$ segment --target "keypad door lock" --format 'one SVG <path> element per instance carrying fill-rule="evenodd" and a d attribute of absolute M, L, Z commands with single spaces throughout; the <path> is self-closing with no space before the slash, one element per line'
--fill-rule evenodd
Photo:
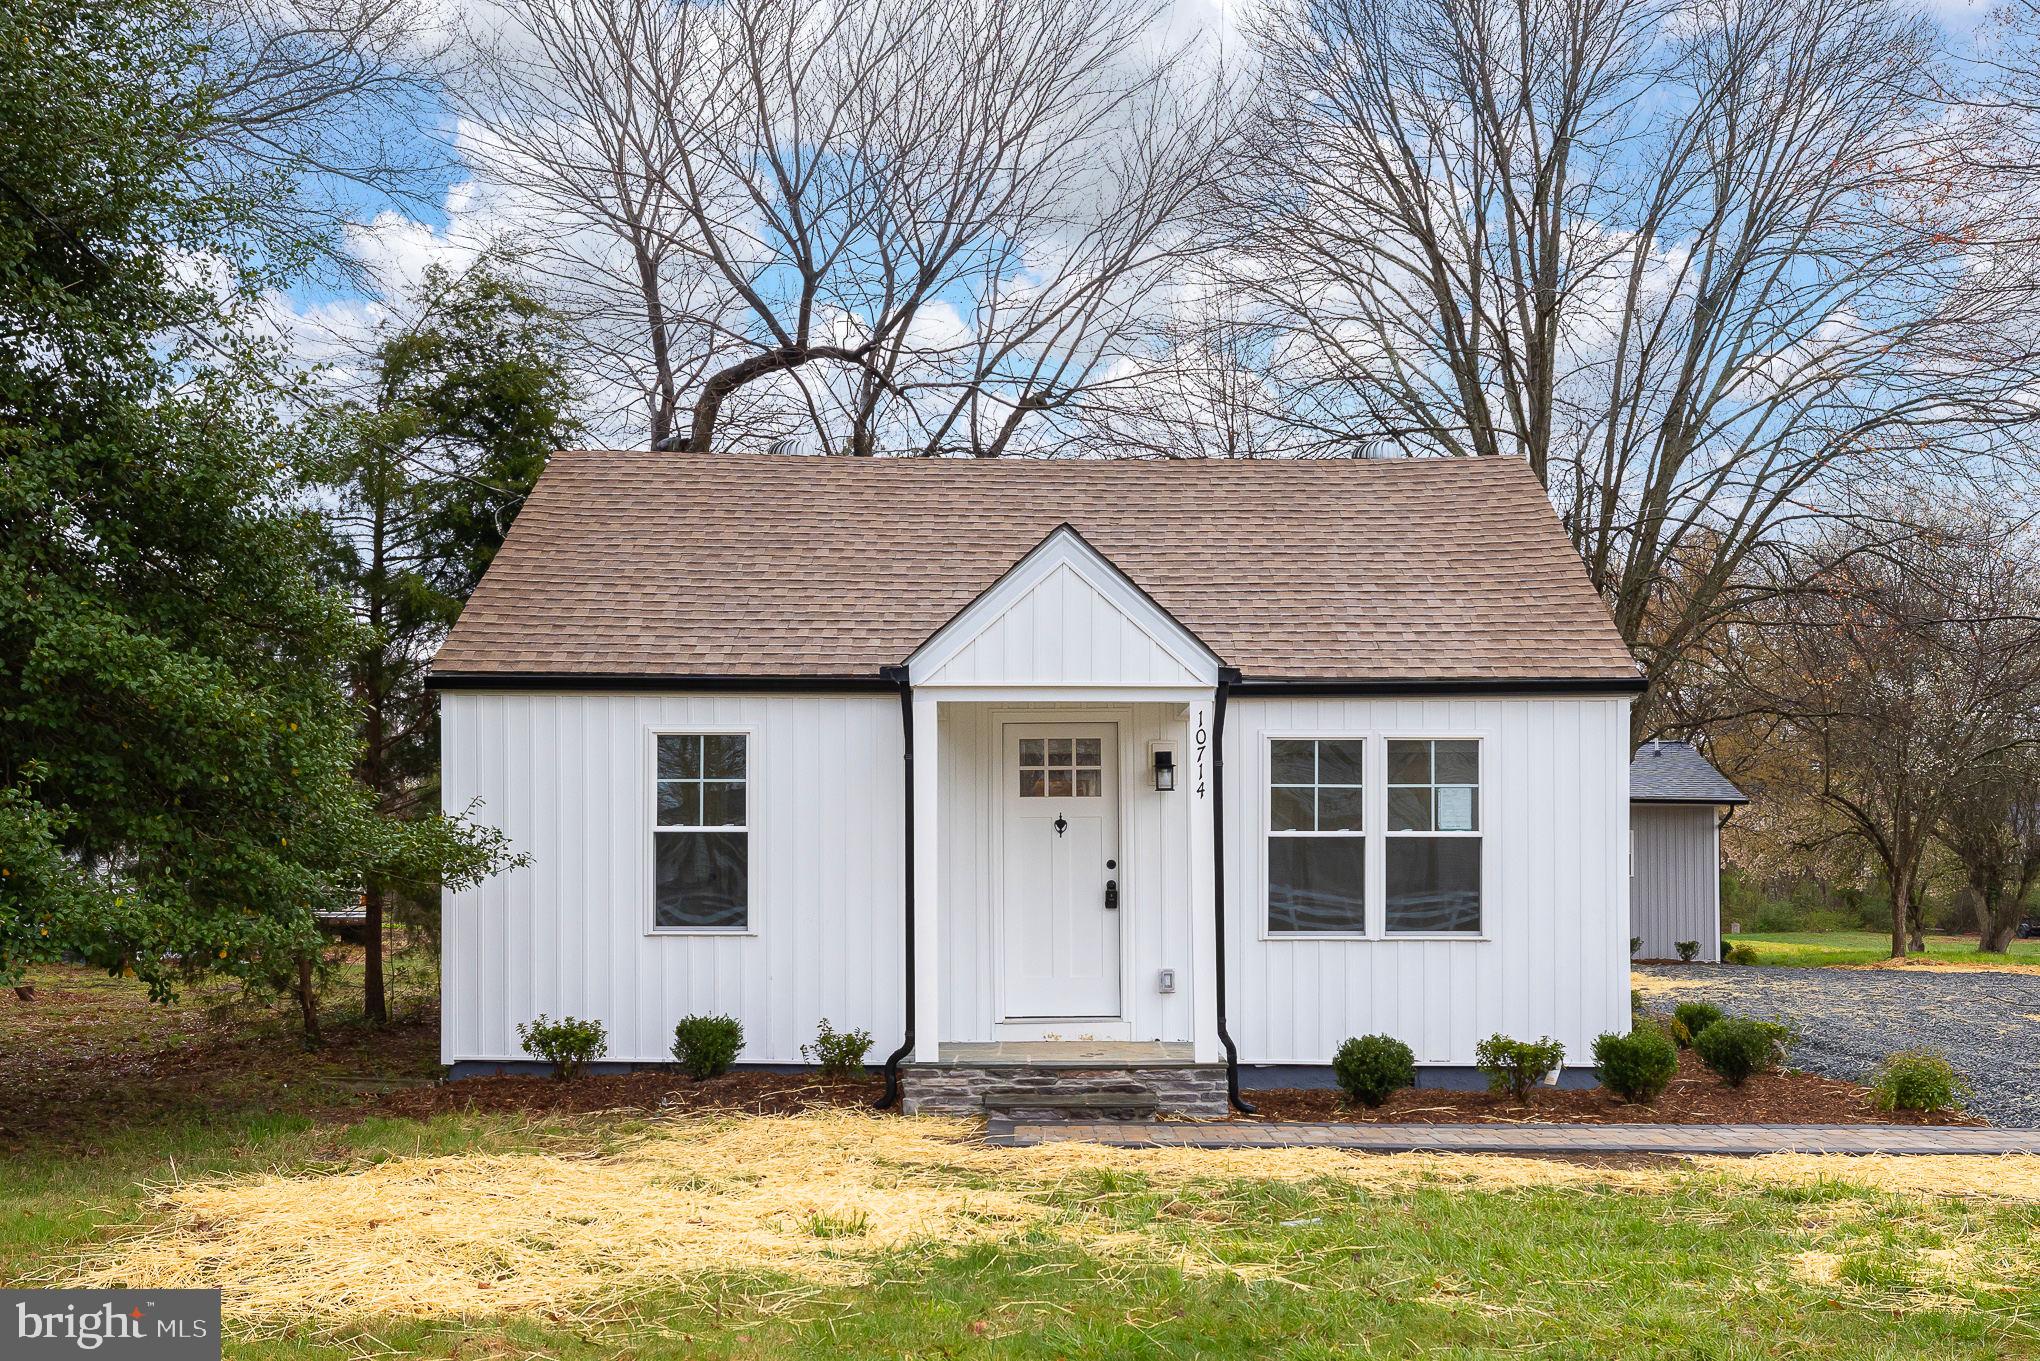
<path fill-rule="evenodd" d="M 1115 911 L 1119 909 L 1119 889 L 1116 879 L 1108 880 L 1105 887 L 1104 902 L 1105 909 Z"/>

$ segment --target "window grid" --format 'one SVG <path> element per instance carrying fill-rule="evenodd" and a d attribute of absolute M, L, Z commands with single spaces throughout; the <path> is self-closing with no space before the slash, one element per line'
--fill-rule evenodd
<path fill-rule="evenodd" d="M 1387 819 L 1384 827 L 1388 835 L 1453 836 L 1480 836 L 1479 741 L 1472 739 L 1396 739 L 1388 739 Z M 1407 767 L 1414 748 L 1423 748 L 1421 771 Z M 1447 748 L 1446 759 L 1441 763 L 1439 748 Z M 1446 826 L 1441 823 L 1464 821 L 1464 826 Z M 1406 778 L 1421 773 L 1421 780 Z"/>
<path fill-rule="evenodd" d="M 1095 737 L 1023 737 L 1018 740 L 1019 797 L 1102 797 L 1102 739 Z"/>
<path fill-rule="evenodd" d="M 1364 739 L 1276 739 L 1271 746 L 1271 800 L 1286 806 L 1288 817 L 1279 812 L 1271 817 L 1271 836 L 1364 836 Z M 1309 747 L 1307 773 L 1292 766 L 1302 747 Z M 1338 768 L 1328 771 L 1322 748 L 1334 746 Z M 1304 821 L 1306 809 L 1310 826 L 1294 825 Z M 1309 779 L 1293 778 L 1308 773 Z M 1328 773 L 1338 778 L 1326 779 Z"/>
<path fill-rule="evenodd" d="M 1269 748 L 1268 898 L 1263 926 L 1272 934 L 1295 936 L 1364 935 L 1367 924 L 1366 738 L 1301 738 L 1271 740 Z"/>
<path fill-rule="evenodd" d="M 1262 931 L 1273 938 L 1338 937 L 1364 939 L 1482 936 L 1485 929 L 1485 895 L 1480 886 L 1479 851 L 1473 851 L 1471 914 L 1458 925 L 1396 925 L 1399 878 L 1396 866 L 1408 856 L 1391 848 L 1392 842 L 1480 843 L 1485 834 L 1481 809 L 1484 743 L 1477 737 L 1387 738 L 1378 733 L 1360 737 L 1269 737 L 1266 836 L 1269 840 Z M 1364 842 L 1380 838 L 1380 860 L 1370 853 L 1360 921 L 1345 926 L 1279 925 L 1274 839 L 1349 838 Z M 1380 782 L 1380 801 L 1369 808 L 1366 798 L 1358 797 L 1351 829 L 1319 830 L 1319 793 L 1326 787 L 1320 749 L 1327 743 L 1350 747 L 1356 755 L 1351 769 L 1363 769 L 1358 757 L 1366 742 L 1379 740 L 1383 748 L 1367 778 Z M 1421 791 L 1424 827 L 1404 825 L 1416 819 L 1397 816 L 1390 801 L 1398 791 Z M 1300 749 L 1308 747 L 1312 758 L 1307 782 L 1295 761 Z M 1286 795 L 1311 795 L 1309 803 L 1289 802 L 1286 818 L 1277 801 Z M 1409 764 L 1414 748 L 1422 748 L 1421 783 Z M 1356 773 L 1351 784 L 1334 785 L 1362 796 L 1364 783 Z M 1386 875 L 1385 907 L 1377 909 L 1366 906 L 1383 887 Z M 1451 801 L 1442 811 L 1447 827 L 1438 829 L 1441 789 Z M 1405 794 L 1403 812 L 1415 811 Z M 1302 826 L 1307 808 L 1311 826 Z"/>
<path fill-rule="evenodd" d="M 1476 739 L 1394 738 L 1387 740 L 1386 836 L 1384 914 L 1384 936 L 1478 936 L 1484 928 L 1485 912 L 1482 867 L 1480 798 L 1482 745 Z"/>
<path fill-rule="evenodd" d="M 748 933 L 749 734 L 739 733 L 665 733 L 654 733 L 654 768 L 652 930 L 656 933 Z"/>

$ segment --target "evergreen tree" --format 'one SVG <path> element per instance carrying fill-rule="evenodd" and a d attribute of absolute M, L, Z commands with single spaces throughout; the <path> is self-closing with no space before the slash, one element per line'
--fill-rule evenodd
<path fill-rule="evenodd" d="M 376 346 L 369 395 L 338 410 L 326 474 L 336 501 L 331 571 L 350 596 L 369 635 L 349 666 L 349 681 L 361 715 L 359 777 L 382 815 L 406 821 L 429 816 L 438 803 L 438 703 L 424 683 L 430 658 L 485 570 L 550 452 L 573 433 L 564 328 L 541 302 L 484 263 L 458 276 L 436 266 L 428 271 L 417 298 L 418 318 Z M 383 974 L 385 922 L 393 893 L 419 903 L 434 887 L 376 873 L 364 882 L 367 956 L 363 1013 L 374 1022 L 388 1019 Z"/>
<path fill-rule="evenodd" d="M 312 568 L 326 540 L 307 498 L 310 448 L 277 414 L 286 404 L 277 357 L 243 338 L 257 297 L 303 257 L 299 244 L 254 229 L 254 184 L 191 189 L 190 160 L 210 113 L 187 12 L 171 0 L 16 0 L 0 17 L 0 305 L 0 982 L 68 951 L 144 978 L 158 997 L 201 971 L 300 984 L 308 1031 L 317 1028 L 308 985 L 319 942 L 312 913 L 375 873 L 483 875 L 505 860 L 500 837 L 440 819 L 407 824 L 382 816 L 354 779 L 357 715 L 341 686 L 341 665 L 363 645 L 344 598 L 321 588 Z"/>

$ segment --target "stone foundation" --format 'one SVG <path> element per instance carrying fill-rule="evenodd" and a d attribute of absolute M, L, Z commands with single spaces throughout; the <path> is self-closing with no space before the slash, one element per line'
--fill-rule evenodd
<path fill-rule="evenodd" d="M 1157 1114 L 1197 1117 L 1223 1117 L 1227 1112 L 1225 1068 L 1221 1065 L 1176 1064 L 1152 1066 L 1108 1067 L 1101 1066 L 912 1064 L 901 1067 L 902 1109 L 905 1114 L 980 1116 L 988 1114 L 988 1101 L 997 1117 L 1023 1120 L 1144 1118 Z"/>

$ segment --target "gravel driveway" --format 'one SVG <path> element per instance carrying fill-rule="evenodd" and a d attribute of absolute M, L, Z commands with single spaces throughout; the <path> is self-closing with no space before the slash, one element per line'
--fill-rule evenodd
<path fill-rule="evenodd" d="M 1865 1082 L 1885 1055 L 1897 1049 L 1921 1047 L 1940 1050 L 1975 1087 L 1971 1109 L 1998 1125 L 2040 1129 L 2040 974 L 1698 965 L 1640 966 L 1636 970 L 1649 1009 L 1667 1012 L 1680 1001 L 1705 1000 L 1731 1014 L 1787 1021 L 1802 1037 L 1791 1049 L 1791 1065 L 1808 1072 Z"/>

